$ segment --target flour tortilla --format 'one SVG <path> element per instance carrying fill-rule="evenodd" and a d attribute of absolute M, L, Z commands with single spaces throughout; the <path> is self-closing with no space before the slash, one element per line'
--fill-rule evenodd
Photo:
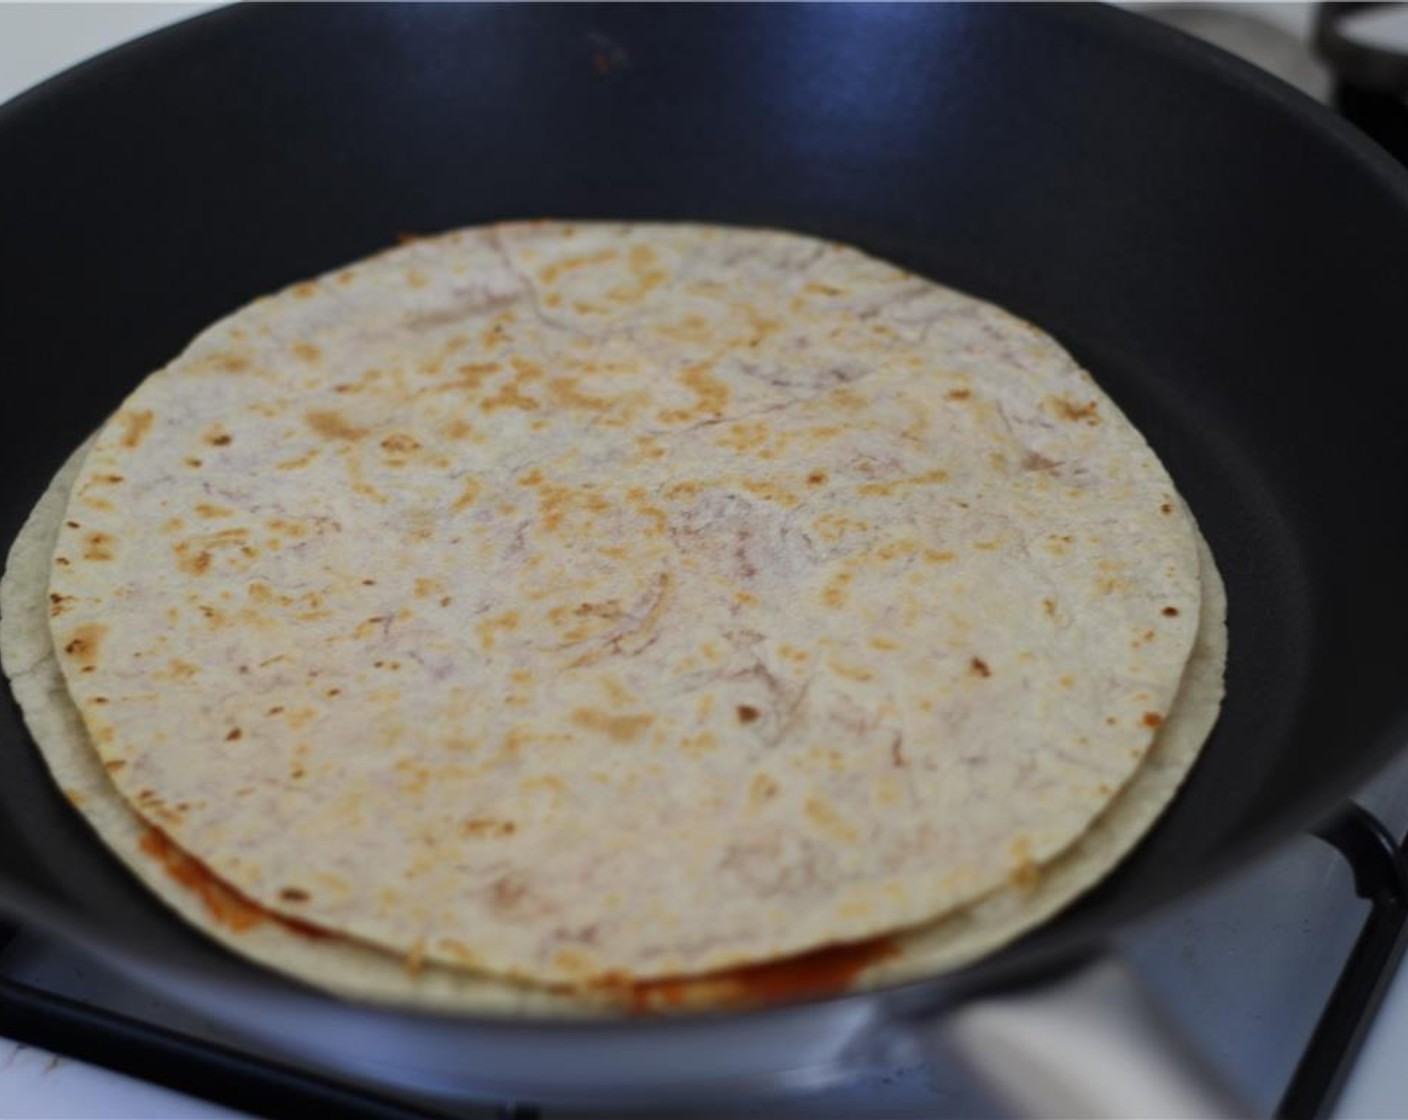
<path fill-rule="evenodd" d="M 1052 340 L 1002 312 L 844 248 L 788 234 L 697 227 L 535 224 L 465 231 L 402 249 L 257 302 L 206 332 L 183 356 L 140 386 L 99 434 L 71 494 L 51 570 L 52 632 L 69 691 L 117 788 L 145 818 L 260 906 L 406 954 L 543 983 L 643 979 L 713 971 L 929 921 L 1051 861 L 1079 837 L 1137 769 L 1172 702 L 1192 646 L 1200 601 L 1195 533 L 1156 457 L 1115 407 Z"/>
<path fill-rule="evenodd" d="M 339 995 L 459 1012 L 562 1016 L 615 1011 L 618 994 L 606 989 L 564 994 L 432 963 L 416 970 L 387 952 L 344 938 L 315 940 L 270 920 L 233 928 L 199 894 L 170 876 L 142 845 L 150 827 L 124 801 L 103 770 L 61 677 L 49 632 L 45 580 L 70 487 L 88 447 L 83 446 L 56 476 L 15 542 L 0 587 L 0 651 L 29 728 L 59 786 L 112 851 L 159 897 L 188 922 L 252 961 Z M 1225 595 L 1209 549 L 1200 541 L 1201 609 L 1196 642 L 1175 702 L 1144 763 L 1117 798 L 1073 846 L 1026 885 L 1011 884 L 942 920 L 895 936 L 896 955 L 859 973 L 853 986 L 870 987 L 931 975 L 967 964 L 1043 922 L 1105 876 L 1155 821 L 1185 778 L 1215 722 L 1222 695 L 1226 648 Z M 729 986 L 701 984 L 681 993 L 671 1006 L 679 1010 L 730 1002 Z"/>

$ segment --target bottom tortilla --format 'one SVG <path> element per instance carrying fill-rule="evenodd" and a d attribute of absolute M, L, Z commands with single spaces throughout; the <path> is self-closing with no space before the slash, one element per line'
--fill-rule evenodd
<path fill-rule="evenodd" d="M 400 958 L 335 933 L 276 918 L 239 896 L 164 838 L 128 806 L 104 771 L 60 674 L 48 624 L 47 582 L 50 562 L 73 480 L 86 454 L 85 443 L 57 474 L 15 540 L 0 587 L 0 656 L 27 725 L 60 788 L 106 844 L 146 886 L 189 923 L 249 960 L 339 995 L 462 1013 L 546 1016 L 619 1014 L 622 1010 L 675 1010 L 767 1001 L 877 986 L 924 977 L 968 964 L 1040 924 L 1101 880 L 1142 837 L 1176 793 L 1215 723 L 1221 703 L 1227 646 L 1225 592 L 1207 544 L 1199 537 L 1202 592 L 1198 634 L 1177 695 L 1146 760 L 1107 809 L 1074 844 L 1023 882 L 1011 884 L 952 914 L 847 953 L 824 949 L 807 956 L 816 967 L 783 966 L 796 982 L 747 983 L 744 975 L 767 976 L 768 964 L 727 976 L 651 984 L 625 990 L 559 991 Z"/>

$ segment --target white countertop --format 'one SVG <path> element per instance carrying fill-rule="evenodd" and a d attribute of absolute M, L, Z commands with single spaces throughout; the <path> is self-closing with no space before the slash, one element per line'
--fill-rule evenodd
<path fill-rule="evenodd" d="M 235 1117 L 241 1114 L 79 1062 L 0 1038 L 0 1120 L 40 1117 L 173 1118 Z M 0 3 L 0 103 L 83 58 L 147 32 L 217 6 L 212 3 L 125 4 L 121 3 L 28 4 Z M 1401 971 L 1371 1032 L 1333 1116 L 1345 1120 L 1408 1116 L 1408 970 Z M 1290 30 L 1302 30 L 1307 24 L 1305 5 L 1271 4 L 1259 9 Z M 1237 8 L 1255 10 L 1259 7 L 1238 4 Z"/>

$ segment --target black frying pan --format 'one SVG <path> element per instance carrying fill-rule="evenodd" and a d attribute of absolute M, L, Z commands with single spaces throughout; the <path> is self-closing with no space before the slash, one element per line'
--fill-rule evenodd
<path fill-rule="evenodd" d="M 1408 178 L 1369 143 L 1300 95 L 1224 55 L 1116 10 L 1054 6 L 615 8 L 358 6 L 227 10 L 145 39 L 59 77 L 0 110 L 0 487 L 1 534 L 7 542 L 64 457 L 145 374 L 178 352 L 197 329 L 257 294 L 388 245 L 398 234 L 522 216 L 670 218 L 782 226 L 843 240 L 1006 306 L 1055 333 L 1109 390 L 1161 454 L 1210 540 L 1229 587 L 1231 647 L 1225 715 L 1185 790 L 1149 839 L 1093 897 L 1014 948 L 959 974 L 887 991 L 750 1014 L 591 1026 L 443 1018 L 344 1005 L 243 964 L 182 927 L 124 873 L 56 794 L 11 705 L 0 712 L 0 907 L 99 950 L 239 1029 L 400 1084 L 536 1098 L 818 1082 L 842 1069 L 861 1041 L 999 986 L 1018 984 L 1100 946 L 1111 929 L 1227 870 L 1264 844 L 1318 820 L 1387 759 L 1408 730 L 1408 242 Z"/>

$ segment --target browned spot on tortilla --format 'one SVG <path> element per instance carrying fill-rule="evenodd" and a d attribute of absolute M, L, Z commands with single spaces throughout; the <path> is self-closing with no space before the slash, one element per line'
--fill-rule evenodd
<path fill-rule="evenodd" d="M 518 828 L 513 821 L 498 820 L 491 818 L 469 818 L 462 822 L 459 829 L 460 835 L 476 837 L 502 837 L 514 834 Z"/>
<path fill-rule="evenodd" d="M 279 896 L 282 900 L 290 902 L 305 902 L 309 900 L 311 896 L 306 890 L 296 887 L 285 887 L 280 889 Z"/>
<path fill-rule="evenodd" d="M 1009 874 L 1009 882 L 1014 886 L 1021 889 L 1027 889 L 1035 886 L 1040 878 L 1040 868 L 1038 864 L 1028 858 L 1023 858 Z"/>
<path fill-rule="evenodd" d="M 496 632 L 510 633 L 517 628 L 519 621 L 518 612 L 510 610 L 476 624 L 476 631 L 479 635 L 482 647 L 486 652 L 494 647 Z"/>
<path fill-rule="evenodd" d="M 969 669 L 971 673 L 982 678 L 986 678 L 991 676 L 991 671 L 986 662 L 982 658 L 974 657 L 970 659 Z"/>
<path fill-rule="evenodd" d="M 614 715 L 591 708 L 580 708 L 572 711 L 572 720 L 575 725 L 606 736 L 616 742 L 625 743 L 636 741 L 655 718 L 650 714 L 627 715 Z"/>
<path fill-rule="evenodd" d="M 693 977 L 643 981 L 630 984 L 623 993 L 628 1006 L 635 1014 L 705 1003 L 746 1007 L 773 1005 L 845 992 L 866 968 L 899 955 L 900 950 L 888 936 L 863 941 L 829 946 L 784 959 Z M 618 985 L 608 979 L 602 985 L 608 989 Z"/>
<path fill-rule="evenodd" d="M 463 482 L 461 492 L 450 508 L 450 512 L 456 513 L 471 505 L 477 500 L 482 488 L 478 480 L 472 477 L 468 477 Z"/>
<path fill-rule="evenodd" d="M 125 412 L 120 414 L 123 427 L 123 434 L 121 438 L 121 446 L 131 449 L 138 447 L 151 427 L 154 419 L 154 413 L 148 409 L 143 411 Z"/>
<path fill-rule="evenodd" d="M 492 396 L 484 398 L 480 403 L 480 408 L 488 414 L 500 408 L 509 408 L 525 411 L 533 411 L 540 408 L 540 402 L 521 393 L 516 383 L 511 382 L 504 385 Z"/>
<path fill-rule="evenodd" d="M 415 598 L 422 599 L 435 595 L 441 590 L 441 585 L 438 580 L 426 577 L 416 577 L 413 592 Z"/>
<path fill-rule="evenodd" d="M 970 390 L 965 388 L 951 389 L 945 393 L 945 399 L 952 401 L 960 401 L 969 399 L 972 395 Z"/>
<path fill-rule="evenodd" d="M 826 472 L 819 470 L 812 470 L 806 477 L 806 483 L 809 485 L 822 485 L 827 479 Z"/>
<path fill-rule="evenodd" d="M 804 804 L 804 812 L 809 821 L 819 829 L 834 838 L 846 843 L 853 843 L 857 838 L 856 831 L 828 800 L 818 797 L 809 797 Z"/>
<path fill-rule="evenodd" d="M 742 489 L 764 500 L 772 502 L 785 506 L 795 506 L 799 504 L 799 499 L 793 492 L 767 479 L 744 479 L 741 484 Z"/>
<path fill-rule="evenodd" d="M 307 299 L 312 297 L 316 293 L 317 288 L 315 283 L 309 281 L 294 285 L 291 289 L 292 294 L 297 298 L 302 299 Z"/>
<path fill-rule="evenodd" d="M 178 569 L 184 573 L 192 575 L 202 575 L 209 569 L 211 561 L 211 555 L 209 551 L 192 549 L 189 542 L 182 541 L 174 546 L 173 550 L 177 558 L 176 562 Z"/>
<path fill-rule="evenodd" d="M 316 345 L 306 342 L 297 342 L 292 348 L 295 355 L 300 359 L 309 363 L 315 363 L 321 358 L 322 352 Z"/>
<path fill-rule="evenodd" d="M 1048 471 L 1060 465 L 1060 461 L 1049 458 L 1036 451 L 1028 451 L 1021 462 L 1022 469 L 1032 471 Z"/>
<path fill-rule="evenodd" d="M 1044 613 L 1050 618 L 1055 618 L 1057 613 L 1055 600 L 1049 597 L 1045 597 L 1042 601 Z"/>
<path fill-rule="evenodd" d="M 479 957 L 473 953 L 467 945 L 458 939 L 447 937 L 438 938 L 437 944 L 440 950 L 444 953 L 454 957 L 457 962 L 468 965 L 475 965 L 479 963 Z"/>
<path fill-rule="evenodd" d="M 458 377 L 444 388 L 475 392 L 488 377 L 502 369 L 502 365 L 497 362 L 473 362 L 457 365 L 456 370 Z"/>
<path fill-rule="evenodd" d="M 305 413 L 305 421 L 312 430 L 327 439 L 354 441 L 359 440 L 367 434 L 367 429 L 352 424 L 338 412 L 329 410 L 314 410 Z"/>
<path fill-rule="evenodd" d="M 759 718 L 760 713 L 758 709 L 750 705 L 739 705 L 736 710 L 738 721 L 744 724 L 753 722 Z"/>
<path fill-rule="evenodd" d="M 502 911 L 512 911 L 528 897 L 528 890 L 521 880 L 511 875 L 505 875 L 494 881 L 489 890 L 490 902 L 495 909 Z"/>
<path fill-rule="evenodd" d="M 393 453 L 409 453 L 420 449 L 421 445 L 412 436 L 402 433 L 394 433 L 379 441 L 383 450 Z"/>
<path fill-rule="evenodd" d="M 710 374 L 711 363 L 704 362 L 688 366 L 678 379 L 696 398 L 694 405 L 686 409 L 669 409 L 659 412 L 659 419 L 664 422 L 680 422 L 708 416 L 720 416 L 729 399 L 730 393 L 727 385 Z"/>
<path fill-rule="evenodd" d="M 868 670 L 858 666 L 850 665 L 833 659 L 828 661 L 827 666 L 830 670 L 840 676 L 860 682 L 865 682 L 874 679 L 874 674 Z"/>
<path fill-rule="evenodd" d="M 1173 506 L 1169 503 L 1165 503 L 1160 506 L 1160 512 L 1165 515 L 1170 515 L 1173 511 Z"/>
<path fill-rule="evenodd" d="M 111 535 L 96 531 L 84 537 L 84 559 L 92 561 L 105 561 L 113 559 L 114 555 L 113 546 L 114 541 Z"/>
<path fill-rule="evenodd" d="M 406 973 L 413 977 L 419 975 L 423 968 L 425 957 L 425 945 L 423 940 L 417 940 L 402 958 L 402 966 Z"/>
<path fill-rule="evenodd" d="M 83 667 L 96 663 L 100 647 L 108 629 L 104 624 L 89 623 L 81 626 L 71 633 L 63 648 L 64 653 Z"/>
<path fill-rule="evenodd" d="M 1085 421 L 1092 425 L 1098 423 L 1098 402 L 1093 399 L 1082 404 L 1075 403 L 1063 397 L 1052 397 L 1047 400 L 1058 416 L 1069 421 Z"/>
<path fill-rule="evenodd" d="M 580 391 L 578 379 L 571 377 L 561 377 L 550 380 L 548 384 L 549 394 L 554 404 L 567 408 L 577 408 L 595 411 L 607 409 L 611 404 L 610 400 Z"/>
<path fill-rule="evenodd" d="M 701 755 L 711 753 L 717 748 L 718 742 L 717 738 L 711 731 L 703 731 L 696 735 L 686 735 L 681 737 L 679 746 L 683 753 L 693 755 Z"/>
<path fill-rule="evenodd" d="M 1177 607 L 1167 606 L 1160 612 L 1167 617 L 1177 617 L 1180 613 Z"/>
<path fill-rule="evenodd" d="M 834 576 L 822 590 L 822 600 L 829 607 L 838 608 L 844 606 L 848 598 L 846 588 L 854 578 L 851 573 L 843 571 Z"/>
<path fill-rule="evenodd" d="M 191 679 L 198 671 L 198 667 L 194 664 L 179 658 L 173 658 L 168 663 L 168 671 L 173 679 L 180 680 Z"/>
<path fill-rule="evenodd" d="M 618 255 L 618 250 L 607 248 L 595 252 L 564 257 L 558 261 L 548 265 L 539 271 L 539 279 L 545 284 L 552 284 L 564 273 L 615 259 Z"/>
<path fill-rule="evenodd" d="M 216 369 L 228 373 L 239 373 L 248 369 L 251 364 L 249 358 L 242 354 L 227 352 L 212 355 L 208 360 Z"/>
<path fill-rule="evenodd" d="M 1142 717 L 1141 721 L 1146 727 L 1154 728 L 1160 726 L 1163 721 L 1163 717 L 1157 713 L 1151 712 L 1145 712 Z"/>
<path fill-rule="evenodd" d="M 242 737 L 242 730 L 237 727 L 232 729 L 225 735 L 225 740 L 231 742 L 240 740 Z"/>
<path fill-rule="evenodd" d="M 123 768 L 127 765 L 127 760 L 123 759 L 110 759 L 103 763 L 105 769 L 109 772 L 115 772 Z"/>
<path fill-rule="evenodd" d="M 778 795 L 780 788 L 779 783 L 766 773 L 758 773 L 751 781 L 749 789 L 749 800 L 752 805 L 757 806 L 773 799 Z"/>

